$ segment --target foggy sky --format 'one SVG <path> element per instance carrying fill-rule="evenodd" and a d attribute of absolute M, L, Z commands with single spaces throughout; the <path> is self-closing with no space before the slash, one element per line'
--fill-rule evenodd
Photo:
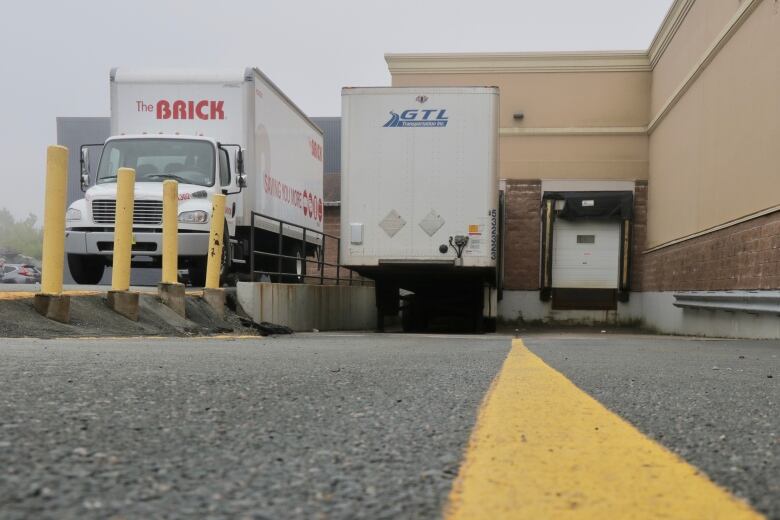
<path fill-rule="evenodd" d="M 258 66 L 310 116 L 340 116 L 340 87 L 389 85 L 390 77 L 383 56 L 385 52 L 505 52 L 587 50 L 643 50 L 648 47 L 672 0 L 472 0 L 340 0 L 318 1 L 272 0 L 207 2 L 203 0 L 61 1 L 6 2 L 0 20 L 0 103 L 0 149 L 3 159 L 0 171 L 0 207 L 6 207 L 18 218 L 33 212 L 42 219 L 45 147 L 56 142 L 56 116 L 109 116 L 109 69 L 115 66 L 216 68 Z"/>

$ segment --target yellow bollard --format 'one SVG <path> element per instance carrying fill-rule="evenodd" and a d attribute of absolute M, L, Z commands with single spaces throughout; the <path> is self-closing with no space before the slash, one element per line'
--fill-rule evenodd
<path fill-rule="evenodd" d="M 130 168 L 118 168 L 117 175 L 116 216 L 115 223 L 112 280 L 112 291 L 128 291 L 130 284 L 130 273 L 133 217 L 135 170 Z"/>
<path fill-rule="evenodd" d="M 162 267 L 162 278 L 161 282 L 164 284 L 176 284 L 178 280 L 177 272 L 178 264 L 178 183 L 174 180 L 167 180 L 163 182 L 163 208 Z"/>
<path fill-rule="evenodd" d="M 206 281 L 205 288 L 210 289 L 218 289 L 220 286 L 220 275 L 222 255 L 225 237 L 223 237 L 224 231 L 224 217 L 226 196 L 222 194 L 215 194 L 213 198 L 209 243 L 207 262 Z"/>
<path fill-rule="evenodd" d="M 62 146 L 48 146 L 47 151 L 45 204 L 43 232 L 42 269 L 41 294 L 58 295 L 62 293 L 63 283 L 65 227 L 65 218 L 67 195 L 67 183 L 68 149 Z"/>

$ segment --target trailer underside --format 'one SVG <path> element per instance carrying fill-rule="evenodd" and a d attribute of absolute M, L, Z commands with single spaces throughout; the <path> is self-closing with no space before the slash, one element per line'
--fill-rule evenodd
<path fill-rule="evenodd" d="M 377 309 L 377 330 L 384 331 L 386 318 L 400 315 L 404 332 L 448 331 L 481 333 L 495 330 L 496 308 L 495 304 L 496 280 L 494 268 L 461 267 L 453 264 L 394 264 L 374 266 L 350 267 L 360 274 L 375 281 Z"/>

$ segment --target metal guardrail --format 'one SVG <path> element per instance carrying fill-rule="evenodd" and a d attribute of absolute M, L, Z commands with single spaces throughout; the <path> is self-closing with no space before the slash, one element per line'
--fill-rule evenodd
<path fill-rule="evenodd" d="M 769 314 L 780 315 L 780 291 L 692 291 L 674 293 L 675 302 L 672 304 L 678 308 L 689 309 L 735 312 L 743 312 L 753 314 Z"/>
<path fill-rule="evenodd" d="M 250 223 L 252 231 L 250 238 L 250 276 L 252 281 L 256 281 L 257 275 L 264 275 L 281 280 L 293 278 L 299 278 L 306 284 L 308 279 L 323 285 L 331 281 L 335 285 L 347 284 L 351 285 L 373 285 L 373 281 L 356 274 L 353 270 L 341 265 L 340 260 L 340 237 L 260 213 L 252 211 Z M 256 220 L 261 218 L 273 222 L 278 226 L 278 238 L 276 252 L 257 250 L 255 236 Z M 267 258 L 276 259 L 276 271 L 256 269 L 256 256 Z M 315 259 L 309 258 L 306 251 L 308 243 L 307 239 L 319 237 L 322 244 L 315 249 Z M 283 270 L 284 259 L 302 263 L 302 273 Z M 326 243 L 335 241 L 336 253 L 336 263 L 326 261 Z M 284 254 L 286 240 L 300 242 L 296 256 Z M 302 232 L 301 241 L 284 235 L 285 229 L 296 229 Z M 335 276 L 327 276 L 325 271 L 327 267 L 335 268 Z M 308 265 L 312 263 L 316 265 L 315 274 L 308 274 Z M 342 276 L 342 270 L 348 271 L 348 276 Z"/>

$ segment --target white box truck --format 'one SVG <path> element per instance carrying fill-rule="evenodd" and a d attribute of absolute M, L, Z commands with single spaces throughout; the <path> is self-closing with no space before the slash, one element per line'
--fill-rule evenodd
<path fill-rule="evenodd" d="M 132 256 L 132 267 L 153 267 L 161 265 L 162 182 L 168 179 L 178 180 L 178 247 L 180 268 L 187 268 L 193 285 L 204 284 L 212 196 L 217 193 L 228 194 L 224 227 L 230 239 L 223 253 L 223 273 L 249 271 L 252 233 L 256 251 L 278 252 L 280 227 L 284 254 L 282 272 L 294 274 L 284 281 L 300 281 L 303 255 L 312 255 L 321 240 L 316 233 L 323 230 L 323 139 L 321 130 L 267 77 L 257 68 L 225 71 L 127 70 L 123 68 L 111 70 L 111 137 L 103 144 L 81 146 L 81 183 L 86 196 L 70 205 L 66 218 L 66 249 L 70 271 L 76 283 L 97 284 L 111 260 L 116 206 L 116 171 L 122 166 L 136 169 Z M 258 270 L 278 273 L 278 258 L 256 255 Z M 103 148 L 96 174 L 89 172 L 89 147 Z M 298 226 L 279 226 L 279 220 Z M 310 230 L 304 241 L 303 227 Z"/>
<path fill-rule="evenodd" d="M 498 157 L 498 89 L 493 87 L 378 87 L 374 88 L 343 88 L 342 93 L 342 158 L 341 263 L 361 274 L 375 280 L 380 330 L 385 316 L 401 313 L 404 330 L 420 330 L 434 324 L 435 320 L 453 317 L 475 329 L 488 329 L 495 323 L 497 300 L 501 282 L 501 212 L 499 204 Z"/>

